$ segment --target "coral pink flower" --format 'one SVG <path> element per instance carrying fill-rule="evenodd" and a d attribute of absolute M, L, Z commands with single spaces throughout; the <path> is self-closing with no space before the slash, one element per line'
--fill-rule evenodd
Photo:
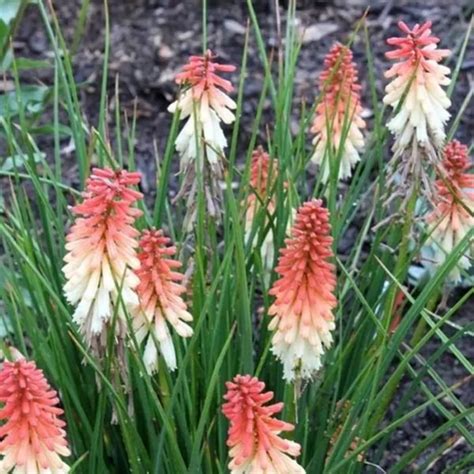
<path fill-rule="evenodd" d="M 68 472 L 69 468 L 62 460 L 60 456 L 69 456 L 70 452 L 65 438 L 66 434 L 64 430 L 65 423 L 58 417 L 63 414 L 63 410 L 57 407 L 59 400 L 56 393 L 48 384 L 41 370 L 37 369 L 35 363 L 22 359 L 15 362 L 5 362 L 0 372 L 0 400 L 4 405 L 0 412 L 0 419 L 6 422 L 0 428 L 0 452 L 3 456 L 0 465 L 0 472 L 4 473 L 8 472 L 34 474 L 54 473 L 59 474 Z"/>
<path fill-rule="evenodd" d="M 277 329 L 272 340 L 272 351 L 280 359 L 284 366 L 284 378 L 290 382 L 296 377 L 309 378 L 321 367 L 321 355 L 332 343 L 331 331 L 335 328 L 334 316 L 332 312 L 337 303 L 334 293 L 336 282 L 334 265 L 327 261 L 333 256 L 331 247 L 332 241 L 330 234 L 329 213 L 323 206 L 321 200 L 312 200 L 302 205 L 298 210 L 291 238 L 285 240 L 286 247 L 280 251 L 279 263 L 276 270 L 280 276 L 269 292 L 277 298 L 269 310 L 269 315 L 274 317 L 270 323 L 269 330 Z"/>
<path fill-rule="evenodd" d="M 221 121 L 228 125 L 234 121 L 235 117 L 231 110 L 236 108 L 236 103 L 226 94 L 233 90 L 232 84 L 217 74 L 224 72 L 231 72 L 235 70 L 235 66 L 219 64 L 213 61 L 214 57 L 210 50 L 203 56 L 191 56 L 188 63 L 176 78 L 177 84 L 189 87 L 181 93 L 179 98 L 169 106 L 168 110 L 173 113 L 179 110 L 181 119 L 188 120 L 176 139 L 176 148 L 181 158 L 180 168 L 184 176 L 183 186 L 179 195 L 188 195 L 188 214 L 187 223 L 191 223 L 195 218 L 195 193 L 196 159 L 200 152 L 204 154 L 204 158 L 200 163 L 202 176 L 209 180 L 206 184 L 208 211 L 212 217 L 218 215 L 221 193 L 219 181 L 223 174 L 223 164 L 222 159 L 227 142 L 221 127 Z"/>
<path fill-rule="evenodd" d="M 356 64 L 352 61 L 353 55 L 350 49 L 342 44 L 335 43 L 327 55 L 324 62 L 324 70 L 320 77 L 320 86 L 322 98 L 316 109 L 314 120 L 311 130 L 315 135 L 313 142 L 315 149 L 312 160 L 321 167 L 321 178 L 324 183 L 329 179 L 331 166 L 337 166 L 329 162 L 329 150 L 335 157 L 338 150 L 342 145 L 343 149 L 340 154 L 340 164 L 338 174 L 338 179 L 345 179 L 351 176 L 351 169 L 360 159 L 359 153 L 364 146 L 364 139 L 360 129 L 365 128 L 365 123 L 361 116 L 362 108 L 360 104 L 360 91 L 361 87 L 358 82 L 358 74 Z"/>
<path fill-rule="evenodd" d="M 246 237 L 246 242 L 250 239 L 252 232 L 252 228 L 255 216 L 264 209 L 267 215 L 262 220 L 264 228 L 268 223 L 268 217 L 273 215 L 275 210 L 275 200 L 272 196 L 273 190 L 278 174 L 278 165 L 277 160 L 271 158 L 260 145 L 253 153 L 250 168 L 250 184 L 251 188 L 246 200 L 245 229 Z M 264 267 L 271 269 L 273 264 L 274 254 L 273 231 L 270 229 L 266 235 L 261 247 L 261 254 Z M 254 244 L 258 240 L 258 235 L 254 235 Z"/>
<path fill-rule="evenodd" d="M 177 271 L 181 263 L 172 259 L 176 252 L 176 248 L 169 245 L 170 239 L 164 236 L 162 230 L 148 230 L 143 232 L 140 242 L 140 250 L 138 256 L 140 263 L 140 268 L 136 271 L 140 281 L 137 291 L 140 301 L 140 306 L 135 315 L 134 324 L 138 341 L 146 340 L 144 362 L 149 374 L 158 369 L 158 362 L 157 343 L 168 367 L 173 371 L 176 367 L 176 357 L 171 335 L 168 328 L 169 323 L 181 337 L 190 337 L 193 332 L 191 328 L 186 322 L 192 321 L 192 315 L 186 310 L 186 305 L 180 295 L 187 290 L 180 282 L 185 277 Z"/>
<path fill-rule="evenodd" d="M 431 22 L 427 21 L 421 26 L 416 24 L 412 30 L 403 22 L 398 23 L 399 29 L 407 36 L 388 38 L 387 43 L 396 49 L 386 53 L 387 58 L 398 61 L 384 75 L 392 80 L 386 87 L 385 103 L 396 109 L 400 106 L 399 110 L 393 119 L 388 123 L 388 127 L 395 136 L 394 150 L 396 154 L 403 152 L 411 142 L 420 144 L 425 147 L 432 143 L 435 147 L 440 147 L 445 139 L 444 126 L 450 116 L 447 110 L 451 103 L 441 86 L 450 84 L 449 76 L 450 68 L 438 64 L 441 60 L 450 54 L 449 50 L 437 50 L 439 39 L 431 34 Z"/>
<path fill-rule="evenodd" d="M 79 325 L 88 344 L 95 349 L 105 347 L 106 337 L 105 329 L 117 310 L 117 334 L 123 337 L 126 330 L 126 320 L 123 305 L 130 311 L 138 305 L 138 298 L 134 290 L 139 281 L 133 271 L 139 267 L 139 261 L 136 255 L 136 238 L 138 233 L 133 227 L 134 219 L 142 213 L 132 206 L 142 195 L 130 187 L 139 183 L 140 174 L 124 171 L 113 171 L 109 169 L 94 169 L 87 183 L 83 203 L 75 206 L 73 211 L 77 218 L 68 235 L 66 247 L 68 252 L 64 259 L 67 264 L 62 268 L 68 282 L 64 286 L 65 295 L 70 303 L 77 306 L 73 318 Z"/>
<path fill-rule="evenodd" d="M 466 172 L 471 166 L 467 147 L 455 139 L 447 144 L 444 150 L 444 158 L 439 169 L 440 177 L 436 182 L 437 193 L 435 197 L 436 201 L 436 208 L 425 217 L 428 224 L 429 243 L 434 252 L 433 260 L 436 265 L 440 265 L 452 251 L 474 227 L 474 175 Z M 473 256 L 473 245 L 466 254 L 462 256 L 458 264 L 450 274 L 450 279 L 457 283 L 461 277 L 460 268 L 467 269 L 471 266 L 469 255 Z"/>
<path fill-rule="evenodd" d="M 273 397 L 273 392 L 263 392 L 266 385 L 255 377 L 237 375 L 232 381 L 226 383 L 227 392 L 224 396 L 226 402 L 221 409 L 230 422 L 227 444 L 230 448 L 230 455 L 232 459 L 228 466 L 232 474 L 251 474 L 255 473 L 268 474 L 294 474 L 306 472 L 291 456 L 297 457 L 300 453 L 300 445 L 292 441 L 284 439 L 279 436 L 281 432 L 294 430 L 293 425 L 274 418 L 274 415 L 282 411 L 284 403 L 277 403 L 265 406 Z"/>

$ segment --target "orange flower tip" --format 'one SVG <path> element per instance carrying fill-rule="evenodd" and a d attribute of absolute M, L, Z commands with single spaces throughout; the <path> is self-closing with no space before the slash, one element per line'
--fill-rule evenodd
<path fill-rule="evenodd" d="M 176 81 L 180 84 L 190 86 L 180 93 L 180 97 L 167 108 L 172 114 L 179 110 L 181 119 L 188 119 L 186 124 L 178 135 L 175 143 L 177 149 L 185 163 L 196 159 L 197 155 L 195 132 L 202 136 L 207 145 L 206 150 L 207 158 L 211 164 L 217 162 L 219 156 L 227 146 L 227 141 L 222 130 L 220 123 L 230 124 L 235 120 L 235 116 L 232 112 L 238 105 L 226 94 L 233 90 L 232 84 L 219 76 L 219 73 L 227 73 L 235 70 L 234 66 L 220 64 L 214 61 L 214 57 L 209 50 L 204 56 L 191 56 L 187 64 L 183 67 L 183 71 L 177 76 Z"/>
<path fill-rule="evenodd" d="M 135 252 L 137 232 L 132 225 L 141 212 L 133 206 L 142 197 L 141 193 L 132 188 L 140 182 L 140 173 L 117 170 L 94 168 L 83 193 L 83 202 L 73 207 L 76 219 L 67 236 L 65 263 L 63 271 L 67 280 L 64 289 L 67 300 L 76 307 L 73 318 L 79 325 L 89 344 L 95 336 L 100 335 L 111 318 L 117 306 L 119 319 L 125 326 L 125 317 L 122 304 L 118 304 L 121 298 L 126 307 L 130 309 L 138 305 L 138 299 L 134 290 L 138 283 L 134 270 L 138 268 L 139 262 Z M 119 298 L 119 287 L 122 293 Z"/>
<path fill-rule="evenodd" d="M 450 83 L 449 75 L 451 69 L 438 63 L 451 53 L 447 50 L 437 49 L 438 38 L 431 34 L 431 22 L 426 22 L 421 26 L 417 24 L 411 30 L 405 23 L 401 22 L 397 25 L 405 36 L 390 38 L 386 42 L 395 49 L 386 53 L 387 58 L 397 61 L 384 75 L 392 80 L 386 87 L 384 103 L 399 111 L 387 125 L 396 138 L 395 150 L 402 151 L 410 144 L 413 139 L 422 145 L 432 142 L 435 146 L 440 147 L 445 139 L 445 125 L 450 116 L 448 109 L 451 103 L 442 87 Z"/>
<path fill-rule="evenodd" d="M 298 443 L 281 438 L 280 433 L 293 430 L 295 426 L 277 419 L 273 416 L 283 410 L 283 403 L 266 405 L 273 397 L 273 392 L 264 392 L 265 384 L 256 378 L 249 375 L 236 375 L 233 380 L 226 383 L 227 393 L 223 396 L 227 403 L 223 404 L 222 411 L 230 423 L 227 442 L 231 459 L 228 467 L 233 474 L 259 473 L 286 474 L 290 473 L 301 474 L 306 471 L 291 457 L 299 456 L 301 448 Z"/>
<path fill-rule="evenodd" d="M 34 474 L 53 473 L 60 474 L 69 472 L 69 468 L 61 458 L 70 455 L 66 439 L 65 424 L 59 417 L 64 411 L 57 407 L 59 400 L 56 393 L 48 384 L 41 370 L 37 369 L 35 363 L 21 359 L 15 362 L 4 362 L 0 372 L 0 402 L 4 404 L 0 412 L 0 418 L 3 422 L 0 431 L 0 454 L 4 456 L 0 462 L 0 473 L 21 473 Z"/>
<path fill-rule="evenodd" d="M 329 162 L 330 150 L 334 156 L 342 145 L 343 149 L 340 155 L 340 164 L 338 172 L 338 180 L 351 177 L 353 166 L 360 160 L 360 153 L 364 146 L 364 139 L 361 129 L 365 128 L 365 122 L 362 117 L 362 108 L 360 102 L 360 93 L 361 87 L 358 81 L 358 74 L 357 67 L 353 60 L 353 55 L 351 49 L 339 43 L 335 43 L 324 60 L 324 69 L 320 77 L 320 88 L 322 97 L 316 109 L 311 132 L 315 135 L 313 141 L 315 149 L 311 160 L 320 166 L 322 182 L 329 180 L 331 163 Z"/>
<path fill-rule="evenodd" d="M 173 259 L 177 249 L 170 245 L 171 239 L 165 236 L 162 230 L 151 229 L 143 231 L 139 244 L 138 258 L 140 263 L 137 273 L 139 280 L 137 291 L 140 303 L 133 314 L 134 318 L 134 328 L 138 342 L 145 342 L 145 346 L 143 358 L 146 369 L 150 374 L 158 370 L 158 350 L 160 351 L 169 369 L 174 371 L 177 366 L 175 350 L 169 327 L 173 328 L 179 336 L 187 338 L 192 336 L 193 330 L 187 323 L 192 321 L 192 316 L 187 310 L 186 304 L 181 297 L 186 288 L 180 283 L 184 276 L 177 271 L 181 265 L 178 261 Z"/>
<path fill-rule="evenodd" d="M 329 213 L 320 200 L 312 200 L 302 205 L 298 210 L 290 239 L 285 240 L 285 248 L 280 250 L 280 256 L 276 270 L 279 276 L 269 293 L 275 296 L 275 301 L 268 311 L 272 319 L 268 330 L 275 331 L 272 341 L 272 351 L 283 364 L 285 380 L 291 381 L 298 377 L 309 379 L 320 369 L 323 352 L 332 345 L 332 332 L 335 328 L 334 316 L 332 312 L 337 303 L 334 293 L 336 284 L 335 267 L 328 261 L 333 255 L 331 245 Z"/>

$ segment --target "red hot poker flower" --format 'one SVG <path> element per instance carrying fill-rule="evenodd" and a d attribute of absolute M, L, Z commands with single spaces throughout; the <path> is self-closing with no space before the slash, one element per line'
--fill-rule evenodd
<path fill-rule="evenodd" d="M 447 110 L 451 103 L 445 92 L 441 87 L 450 83 L 449 75 L 450 69 L 437 63 L 450 54 L 449 50 L 437 49 L 437 45 L 440 40 L 431 34 L 431 22 L 426 22 L 421 26 L 417 24 L 411 29 L 403 22 L 399 22 L 398 27 L 407 36 L 388 38 L 387 43 L 395 49 L 387 52 L 385 57 L 398 61 L 385 73 L 386 77 L 393 80 L 387 85 L 384 103 L 389 105 L 394 109 L 398 108 L 400 100 L 404 99 L 398 112 L 392 120 L 388 123 L 388 127 L 395 136 L 394 151 L 399 154 L 414 140 L 424 146 L 431 143 L 437 147 L 443 143 L 445 136 L 444 126 L 450 116 Z"/>
<path fill-rule="evenodd" d="M 221 409 L 230 422 L 227 444 L 230 448 L 230 455 L 232 459 L 229 465 L 230 473 L 239 474 L 263 473 L 274 474 L 300 474 L 306 472 L 291 456 L 297 457 L 300 453 L 300 444 L 284 439 L 279 436 L 281 432 L 294 430 L 293 425 L 274 418 L 274 415 L 281 412 L 283 408 L 283 403 L 276 403 L 272 405 L 266 405 L 273 397 L 273 392 L 263 392 L 265 384 L 256 378 L 249 375 L 238 375 L 231 381 L 226 383 L 227 392 L 224 396 L 226 402 Z"/>
<path fill-rule="evenodd" d="M 0 453 L 4 456 L 0 464 L 0 472 L 4 473 L 13 472 L 18 473 L 39 474 L 48 472 L 60 474 L 68 472 L 69 468 L 62 460 L 60 456 L 69 456 L 70 452 L 65 438 L 66 434 L 64 430 L 65 424 L 59 417 L 64 411 L 57 407 L 59 400 L 56 393 L 48 384 L 41 370 L 37 369 L 35 363 L 21 359 L 15 362 L 5 362 L 0 372 L 0 400 L 4 405 L 0 412 L 0 419 L 6 422 L 0 428 Z"/>
<path fill-rule="evenodd" d="M 330 166 L 327 152 L 329 147 L 335 152 L 341 144 L 341 137 L 346 134 L 342 150 L 338 179 L 345 179 L 351 176 L 351 169 L 360 159 L 359 153 L 364 146 L 364 139 L 360 129 L 365 128 L 365 122 L 361 116 L 362 108 L 360 104 L 360 91 L 361 87 L 358 81 L 357 67 L 353 60 L 352 50 L 341 44 L 335 43 L 324 60 L 324 70 L 320 77 L 320 86 L 322 98 L 316 109 L 314 120 L 311 130 L 315 135 L 313 142 L 315 149 L 312 160 L 321 167 L 322 179 L 324 183 L 328 180 L 330 173 Z"/>
<path fill-rule="evenodd" d="M 183 66 L 183 72 L 177 75 L 176 82 L 182 85 L 190 85 L 189 89 L 184 91 L 179 99 L 169 106 L 168 110 L 173 113 L 179 108 L 181 112 L 181 119 L 189 117 L 189 121 L 178 136 L 176 144 L 178 150 L 186 161 L 196 158 L 197 153 L 189 139 L 194 136 L 196 126 L 198 132 L 203 131 L 205 140 L 212 146 L 221 151 L 226 147 L 227 143 L 220 127 L 220 121 L 230 125 L 236 118 L 229 109 L 235 109 L 237 104 L 224 92 L 230 92 L 234 89 L 230 81 L 217 76 L 221 72 L 233 72 L 236 68 L 231 65 L 222 65 L 214 62 L 212 53 L 208 50 L 204 56 L 191 56 L 187 65 Z M 215 149 L 210 160 L 212 164 L 217 158 Z M 194 110 L 197 106 L 197 124 L 194 123 Z M 208 154 L 213 150 L 207 150 Z"/>
<path fill-rule="evenodd" d="M 120 288 L 122 301 L 130 311 L 139 304 L 135 289 L 139 281 L 133 271 L 140 265 L 135 250 L 138 232 L 132 227 L 136 218 L 142 212 L 132 206 L 143 195 L 130 187 L 139 183 L 140 173 L 95 168 L 88 179 L 83 202 L 72 209 L 77 218 L 67 237 L 65 264 L 63 271 L 67 280 L 64 289 L 67 298 L 70 303 L 77 306 L 73 318 L 79 325 L 88 345 L 104 346 L 106 338 L 105 329 L 118 304 L 118 335 L 123 336 L 126 329 L 126 321 L 119 295 Z"/>
<path fill-rule="evenodd" d="M 220 105 L 220 100 L 222 92 L 218 89 L 222 89 L 227 92 L 233 92 L 233 87 L 231 82 L 220 77 L 218 74 L 224 72 L 226 73 L 235 71 L 235 66 L 231 65 L 224 65 L 214 62 L 212 53 L 209 49 L 204 56 L 191 56 L 188 63 L 183 67 L 183 71 L 176 76 L 176 82 L 181 85 L 187 85 L 191 86 L 193 96 L 195 100 L 201 100 L 204 94 L 209 94 L 209 101 L 211 105 L 217 104 Z"/>
<path fill-rule="evenodd" d="M 190 326 L 186 322 L 192 321 L 192 316 L 187 310 L 186 305 L 180 295 L 186 291 L 185 287 L 180 283 L 185 276 L 176 270 L 182 265 L 179 261 L 172 259 L 176 252 L 176 248 L 169 245 L 170 239 L 164 236 L 162 231 L 151 229 L 143 232 L 140 242 L 140 250 L 138 256 L 140 263 L 140 268 L 136 271 L 140 281 L 137 291 L 140 301 L 140 306 L 135 314 L 134 326 L 136 331 L 138 342 L 147 339 L 144 356 L 144 362 L 149 374 L 158 369 L 158 355 L 155 343 L 156 339 L 165 361 L 170 370 L 176 369 L 176 356 L 171 335 L 167 325 L 171 325 L 181 337 L 190 337 L 193 332 Z"/>
<path fill-rule="evenodd" d="M 202 56 L 191 56 L 188 63 L 176 78 L 178 84 L 189 87 L 181 92 L 179 98 L 168 107 L 168 111 L 174 113 L 179 110 L 181 119 L 186 119 L 186 123 L 177 137 L 175 144 L 181 159 L 180 168 L 184 176 L 182 188 L 178 196 L 186 196 L 188 201 L 188 211 L 185 221 L 185 227 L 190 228 L 196 216 L 195 201 L 196 186 L 195 182 L 197 159 L 200 153 L 204 156 L 200 164 L 202 175 L 207 178 L 206 187 L 208 212 L 213 217 L 220 217 L 220 203 L 222 199 L 221 181 L 223 176 L 224 166 L 223 162 L 224 150 L 227 146 L 227 141 L 221 126 L 221 121 L 228 125 L 236 119 L 232 111 L 236 108 L 236 104 L 226 93 L 232 92 L 233 88 L 230 82 L 220 77 L 219 73 L 235 71 L 235 67 L 230 65 L 224 65 L 214 62 L 214 57 L 210 50 Z"/>
<path fill-rule="evenodd" d="M 468 155 L 468 147 L 457 140 L 452 140 L 445 145 L 444 152 L 444 159 L 441 166 L 442 169 L 446 174 L 452 185 L 461 190 L 464 188 L 472 188 L 472 175 L 466 173 L 472 165 Z M 446 195 L 447 193 L 447 188 L 445 184 L 440 181 L 438 183 L 438 189 L 441 194 Z"/>
<path fill-rule="evenodd" d="M 269 315 L 274 317 L 268 326 L 270 330 L 277 329 L 272 340 L 272 351 L 280 359 L 284 366 L 284 378 L 291 382 L 297 375 L 308 379 L 321 367 L 321 355 L 332 343 L 331 331 L 335 328 L 334 316 L 332 312 L 337 303 L 334 292 L 336 286 L 335 267 L 328 261 L 333 255 L 331 247 L 332 241 L 330 234 L 329 213 L 320 200 L 312 200 L 302 205 L 298 210 L 291 238 L 286 239 L 284 249 L 280 250 L 280 258 L 276 270 L 280 277 L 269 292 L 277 298 L 269 310 Z"/>
<path fill-rule="evenodd" d="M 436 208 L 425 217 L 428 227 L 429 243 L 435 253 L 433 259 L 436 265 L 442 264 L 455 247 L 461 242 L 474 226 L 474 175 L 466 172 L 471 166 L 467 147 L 455 139 L 445 146 L 443 160 L 439 169 L 440 178 L 435 183 L 437 192 L 434 197 Z M 461 278 L 460 268 L 469 269 L 471 265 L 470 257 L 474 256 L 474 250 L 472 245 L 461 258 L 458 264 L 448 277 L 455 282 L 459 282 Z"/>
<path fill-rule="evenodd" d="M 262 146 L 258 146 L 253 152 L 250 168 L 250 184 L 252 188 L 252 194 L 257 196 L 264 201 L 272 190 L 278 175 L 278 163 L 276 159 L 271 159 L 268 153 L 264 150 Z"/>
<path fill-rule="evenodd" d="M 268 215 L 273 215 L 275 208 L 275 200 L 271 194 L 278 175 L 278 163 L 276 159 L 270 158 L 269 154 L 264 151 L 263 147 L 259 146 L 253 153 L 250 168 L 250 184 L 251 188 L 246 200 L 245 228 L 247 241 L 252 233 L 252 228 L 255 217 L 263 208 Z M 261 256 L 265 268 L 271 269 L 273 264 L 274 254 L 273 232 L 270 228 L 261 247 Z M 268 223 L 268 220 L 265 216 L 264 221 L 265 227 Z M 257 240 L 258 236 L 257 234 L 254 239 Z"/>

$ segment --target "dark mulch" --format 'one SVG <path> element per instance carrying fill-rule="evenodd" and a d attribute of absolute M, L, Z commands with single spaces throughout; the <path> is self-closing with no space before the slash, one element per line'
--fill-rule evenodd
<path fill-rule="evenodd" d="M 119 92 L 122 109 L 132 114 L 135 99 L 138 105 L 136 156 L 139 168 L 144 174 L 144 191 L 154 193 L 155 151 L 163 152 L 170 126 L 170 114 L 165 110 L 177 92 L 173 78 L 189 55 L 201 52 L 201 17 L 200 2 L 189 0 L 178 2 L 170 0 L 110 0 L 111 44 L 108 91 L 110 99 L 109 108 L 112 118 L 115 75 L 119 75 Z M 457 51 L 466 31 L 469 14 L 467 0 L 394 1 L 371 1 L 368 20 L 378 79 L 377 87 L 380 98 L 383 93 L 383 72 L 387 67 L 385 38 L 397 33 L 396 22 L 401 19 L 410 24 L 433 20 L 435 33 L 442 38 L 442 46 Z M 311 104 L 316 93 L 315 82 L 321 70 L 324 55 L 335 40 L 345 41 L 369 3 L 361 0 L 299 1 L 298 27 L 306 36 L 296 74 L 296 111 L 301 99 Z M 92 0 L 86 32 L 75 56 L 75 76 L 81 87 L 81 100 L 87 121 L 92 125 L 97 125 L 104 41 L 104 14 L 101 0 Z M 245 1 L 230 1 L 209 1 L 208 42 L 223 63 L 240 64 L 247 21 Z M 395 433 L 384 457 L 383 466 L 386 470 L 408 449 L 438 426 L 443 421 L 433 409 L 428 409 Z M 51 50 L 36 7 L 30 7 L 15 39 L 16 54 L 37 59 L 51 57 Z M 254 39 L 252 34 L 245 91 L 240 151 L 244 151 L 247 145 L 257 103 L 262 86 L 262 68 Z M 271 47 L 278 45 L 273 1 L 255 1 L 260 24 L 267 43 Z M 72 38 L 80 2 L 76 0 L 54 1 L 67 41 Z M 471 48 L 463 64 L 453 98 L 453 110 L 457 112 L 469 89 L 469 78 L 474 68 L 474 53 Z M 438 372 L 449 385 L 460 380 L 467 375 L 455 358 L 448 351 L 436 365 Z M 355 38 L 353 47 L 355 60 L 359 65 L 363 96 L 370 127 L 370 100 L 364 63 L 364 43 L 360 35 Z M 430 472 L 442 472 L 468 449 L 465 443 L 460 443 L 433 466 Z M 474 112 L 472 108 L 463 115 L 457 137 L 469 142 L 474 125 Z M 64 153 L 66 179 L 73 183 L 78 171 L 73 167 L 73 153 Z M 50 70 L 42 70 L 24 80 L 51 84 L 52 79 Z M 474 402 L 472 390 L 463 387 L 457 394 L 467 406 Z M 467 322 L 474 308 L 472 300 L 456 320 L 457 325 Z M 472 346 L 465 337 L 457 345 L 468 358 L 474 356 Z M 439 347 L 439 342 L 433 339 L 423 353 L 426 358 Z M 272 119 L 269 102 L 264 108 L 264 123 L 271 127 Z M 51 149 L 49 139 L 43 139 L 43 149 L 47 154 Z M 423 401 L 420 395 L 409 402 L 413 407 Z M 439 390 L 427 377 L 426 382 L 435 394 Z M 265 143 L 265 129 L 261 127 L 259 141 Z M 408 380 L 403 380 L 398 398 L 402 396 Z M 47 112 L 43 120 L 51 120 Z M 232 79 L 237 84 L 237 72 Z"/>

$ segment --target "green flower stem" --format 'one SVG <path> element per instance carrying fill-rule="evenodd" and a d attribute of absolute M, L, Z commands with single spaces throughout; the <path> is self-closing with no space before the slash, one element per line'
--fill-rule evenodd
<path fill-rule="evenodd" d="M 168 382 L 166 373 L 167 369 L 166 364 L 160 364 L 161 366 L 158 372 L 158 381 L 162 403 L 165 410 L 168 410 L 171 399 L 171 390 Z"/>
<path fill-rule="evenodd" d="M 284 421 L 294 424 L 296 426 L 298 422 L 297 407 L 297 402 L 299 394 L 299 389 L 301 382 L 298 378 L 292 383 L 286 383 L 284 390 Z M 290 432 L 287 434 L 287 438 L 292 439 L 294 438 L 294 432 Z"/>
<path fill-rule="evenodd" d="M 398 281 L 403 282 L 408 272 L 408 254 L 412 224 L 414 215 L 417 198 L 417 188 L 415 188 L 407 206 L 406 214 L 402 230 L 402 236 L 394 274 Z M 402 372 L 396 377 L 391 379 L 386 387 L 386 394 L 375 408 L 374 413 L 369 423 L 369 433 L 373 433 L 383 418 L 389 406 L 404 372 Z M 389 291 L 385 308 L 383 324 L 385 331 L 381 336 L 382 340 L 376 343 L 374 347 L 386 346 L 389 335 L 388 333 L 393 313 L 397 290 L 397 285 L 393 284 Z M 377 372 L 380 368 L 380 364 L 377 365 Z M 381 350 L 380 354 L 384 353 Z"/>
<path fill-rule="evenodd" d="M 425 318 L 421 314 L 419 320 L 412 337 L 410 340 L 410 344 L 412 347 L 418 343 L 425 333 L 427 324 Z M 439 296 L 439 294 L 435 294 L 430 300 L 427 305 L 427 310 L 432 312 L 436 308 Z"/>

